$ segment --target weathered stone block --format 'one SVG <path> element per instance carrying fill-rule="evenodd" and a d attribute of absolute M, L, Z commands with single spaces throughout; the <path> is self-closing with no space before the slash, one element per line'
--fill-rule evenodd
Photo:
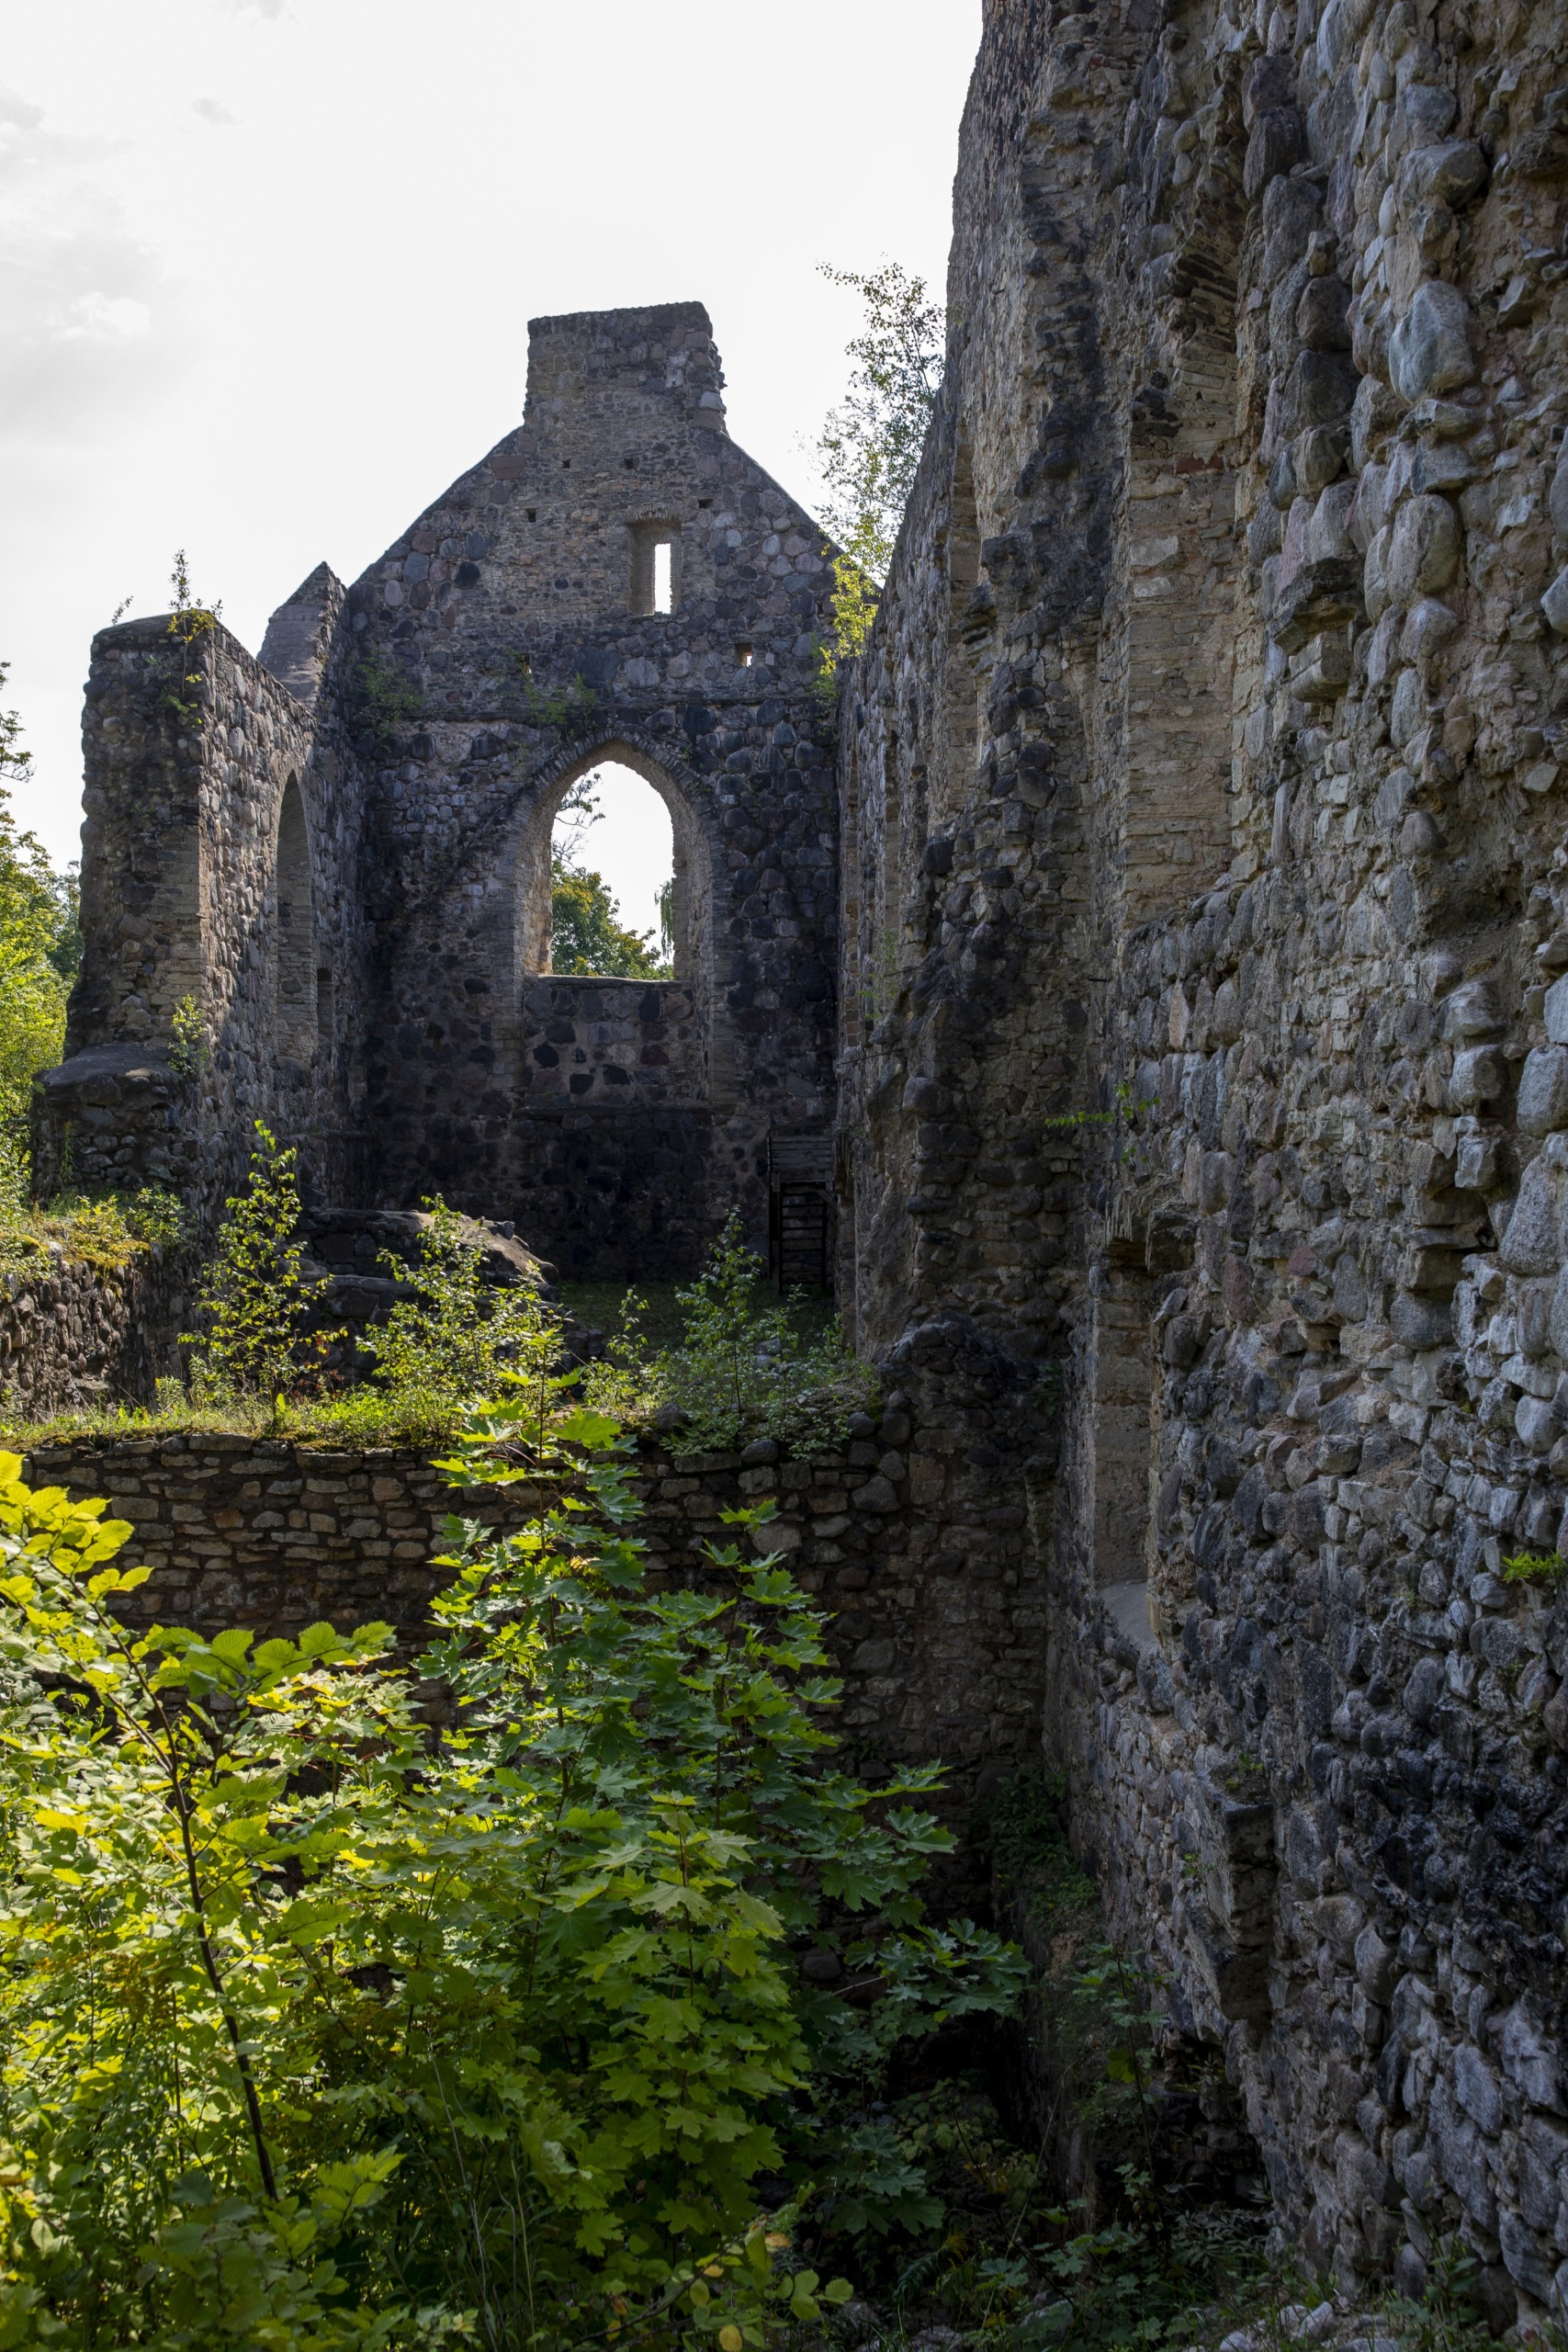
<path fill-rule="evenodd" d="M 1389 358 L 1393 385 L 1405 400 L 1414 402 L 1432 393 L 1447 391 L 1470 382 L 1476 370 L 1469 335 L 1471 310 L 1461 288 L 1445 281 L 1432 278 L 1418 287 L 1404 317 L 1395 325 L 1390 337 Z"/>
<path fill-rule="evenodd" d="M 1549 1046 L 1533 1050 L 1527 1057 L 1519 1080 L 1517 1113 L 1519 1126 L 1527 1133 L 1540 1136 L 1568 1125 L 1568 1046 Z"/>

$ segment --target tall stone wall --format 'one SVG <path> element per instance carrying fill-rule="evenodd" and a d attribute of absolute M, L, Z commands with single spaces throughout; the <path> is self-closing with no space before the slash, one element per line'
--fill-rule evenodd
<path fill-rule="evenodd" d="M 860 1347 L 887 1364 L 887 1418 L 839 1461 L 649 1466 L 678 1555 L 717 1496 L 776 1486 L 857 1679 L 846 1725 L 869 1756 L 942 1752 L 964 1800 L 1047 1739 L 1122 1934 L 1160 1959 L 1177 2030 L 1223 2051 L 1287 2224 L 1348 2287 L 1376 2272 L 1416 2292 L 1455 2233 L 1476 2252 L 1494 2317 L 1568 2312 L 1568 2095 L 1563 2084 L 1568 1600 L 1506 1563 L 1568 1536 L 1568 850 L 1560 837 L 1568 602 L 1562 14 L 1461 0 L 988 0 L 956 177 L 947 375 L 873 638 L 845 687 L 835 801 L 809 683 L 831 551 L 800 510 L 727 440 L 710 323 L 697 304 L 536 322 L 525 419 L 343 595 L 323 569 L 276 616 L 259 665 L 220 632 L 201 640 L 197 718 L 169 698 L 167 639 L 153 626 L 100 638 L 90 710 L 89 955 L 66 1069 L 45 1083 L 45 1165 L 214 1185 L 253 1114 L 309 1137 L 333 1183 L 400 1204 L 431 1188 L 518 1225 L 565 1272 L 680 1271 L 731 1202 L 758 1233 L 772 1148 L 818 1153 L 836 1106 L 840 1297 Z M 543 969 L 549 823 L 572 779 L 610 756 L 636 765 L 670 804 L 677 850 L 677 979 L 635 994 Z M 299 1592 L 377 1544 L 373 1465 L 338 1464 L 336 1500 L 268 1502 L 271 1470 L 253 1448 L 205 1554 L 243 1594 L 299 1537 Z M 200 995 L 211 1058 L 195 1073 L 169 1058 L 174 1005 Z M 191 1456 L 144 1490 L 173 1502 Z"/>
<path fill-rule="evenodd" d="M 376 1045 L 368 1109 L 388 1187 L 400 1198 L 438 1187 L 468 1208 L 509 1215 L 566 1273 L 687 1272 L 730 1204 L 764 1234 L 769 1135 L 827 1134 L 831 1118 L 837 806 L 809 684 L 831 575 L 819 529 L 727 435 L 719 361 L 705 311 L 689 303 L 534 322 L 525 421 L 420 517 L 349 593 L 354 657 L 400 679 L 423 716 L 373 750 Z M 665 798 L 675 836 L 674 990 L 650 1033 L 625 1054 L 603 983 L 546 980 L 551 824 L 570 784 L 605 759 L 632 766 Z M 670 562 L 671 609 L 654 610 L 654 548 Z"/>
<path fill-rule="evenodd" d="M 1560 11 L 1362 0 L 1054 9 L 1040 0 L 991 0 L 960 148 L 947 379 L 881 613 L 845 706 L 843 923 L 863 988 L 842 998 L 842 1273 L 858 1330 L 879 1347 L 947 1315 L 1013 1367 L 1026 1459 L 995 1464 L 1046 1570 L 1046 1746 L 1069 1769 L 1077 1827 L 1129 1939 L 1159 1955 L 1179 2030 L 1223 2048 L 1287 2223 L 1348 2284 L 1380 2271 L 1414 2292 L 1452 2232 L 1475 2250 L 1494 2316 L 1565 2307 L 1568 2105 L 1562 2086 L 1566 1607 L 1551 1581 L 1508 1581 L 1509 1556 L 1556 1548 L 1568 1491 L 1568 1322 L 1557 1305 L 1568 1159 L 1568 924 L 1559 792 L 1568 606 L 1563 231 L 1568 158 Z"/>
<path fill-rule="evenodd" d="M 39 1187 L 172 1185 L 209 1215 L 243 1168 L 255 1119 L 300 1147 L 307 1183 L 320 1194 L 351 1194 L 363 1182 L 364 937 L 359 780 L 339 712 L 319 691 L 325 655 L 286 687 L 219 624 L 183 642 L 162 617 L 105 629 L 96 639 L 84 721 L 83 970 L 70 1004 L 65 1062 L 39 1080 L 34 1172 Z M 323 571 L 313 582 L 325 641 L 343 593 Z"/>

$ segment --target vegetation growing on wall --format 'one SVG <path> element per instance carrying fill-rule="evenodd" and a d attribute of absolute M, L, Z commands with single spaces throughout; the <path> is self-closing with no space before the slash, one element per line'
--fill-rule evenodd
<path fill-rule="evenodd" d="M 75 872 L 57 873 L 33 832 L 19 829 L 11 808 L 8 783 L 31 775 L 30 756 L 21 745 L 21 719 L 16 711 L 0 711 L 0 1194 L 14 1209 L 26 1196 L 28 1107 L 34 1073 L 59 1062 L 63 1051 L 66 1001 L 82 957 Z M 0 663 L 0 691 L 4 690 L 9 664 Z"/>
<path fill-rule="evenodd" d="M 199 598 L 192 586 L 186 550 L 182 548 L 175 553 L 170 582 L 173 607 L 165 631 L 174 643 L 163 700 L 183 724 L 199 721 L 202 673 L 197 656 L 201 641 L 218 628 L 221 612 L 221 601 L 208 602 Z"/>
<path fill-rule="evenodd" d="M 412 678 L 374 645 L 350 666 L 345 684 L 348 719 L 365 752 L 387 757 L 398 752 L 402 727 L 423 716 L 423 698 Z"/>
<path fill-rule="evenodd" d="M 0 1204 L 0 1266 L 21 1272 L 51 1268 L 57 1258 L 67 1265 L 87 1265 L 105 1274 L 121 1271 L 149 1249 L 182 1247 L 189 1238 L 189 1219 L 177 1196 L 158 1187 L 142 1187 L 135 1193 L 63 1193 L 38 1205 L 17 1202 Z"/>
<path fill-rule="evenodd" d="M 504 648 L 497 666 L 511 674 L 509 683 L 522 710 L 525 724 L 534 729 L 551 729 L 569 739 L 588 733 L 597 721 L 600 697 L 578 673 L 563 684 L 555 685 L 536 678 L 530 655 L 521 648 Z"/>

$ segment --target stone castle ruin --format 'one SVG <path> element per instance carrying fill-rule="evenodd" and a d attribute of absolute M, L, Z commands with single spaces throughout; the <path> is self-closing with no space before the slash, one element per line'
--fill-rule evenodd
<path fill-rule="evenodd" d="M 830 1224 L 838 1300 L 897 1402 L 863 1469 L 888 1536 L 861 1565 L 824 1544 L 821 1591 L 852 1630 L 857 1738 L 942 1752 L 981 1791 L 1045 1743 L 1122 1938 L 1158 1957 L 1177 2027 L 1224 2063 L 1286 2225 L 1348 2287 L 1379 2275 L 1415 2293 L 1455 2231 L 1476 2256 L 1495 2321 L 1568 2311 L 1568 1599 L 1549 1574 L 1510 1579 L 1506 1563 L 1568 1541 L 1568 85 L 1562 9 L 1508 0 L 988 0 L 955 181 L 949 368 L 871 645 L 846 679 L 831 749 L 809 689 L 829 581 L 821 533 L 727 438 L 708 319 L 694 304 L 536 323 L 525 420 L 346 593 L 321 569 L 274 620 L 259 662 L 220 630 L 200 643 L 197 708 L 171 709 L 161 623 L 100 635 L 87 705 L 86 963 L 64 1068 L 47 1080 L 39 1148 L 101 1180 L 148 1173 L 219 1193 L 256 1114 L 301 1143 L 321 1198 L 401 1206 L 427 1189 L 506 1219 L 566 1269 L 683 1272 L 732 1203 L 759 1235 L 785 1181 Z M 552 978 L 542 956 L 548 823 L 570 780 L 609 754 L 635 765 L 670 802 L 678 846 L 676 979 L 650 985 Z M 199 1001 L 211 1059 L 194 1076 L 170 1065 L 174 1006 Z M 674 609 L 649 611 L 657 548 L 668 546 Z"/>
<path fill-rule="evenodd" d="M 322 564 L 274 616 L 256 660 L 220 628 L 194 641 L 191 701 L 173 692 L 166 620 L 121 625 L 96 639 L 85 728 L 85 973 L 72 1009 L 67 1063 L 48 1080 L 45 1151 L 97 1182 L 162 1176 L 220 1199 L 257 1116 L 297 1143 L 316 1197 L 412 1204 L 427 1192 L 512 1219 L 567 1271 L 652 1275 L 688 1270 L 732 1202 L 765 1230 L 771 1164 L 825 1160 L 832 1122 L 835 784 L 808 687 L 830 579 L 820 529 L 728 438 L 712 327 L 699 304 L 535 322 L 524 420 L 347 591 Z M 608 757 L 637 770 L 669 804 L 675 841 L 673 981 L 572 980 L 549 974 L 551 824 L 572 783 Z M 210 1057 L 193 1106 L 169 1080 L 175 1007 L 198 1007 Z M 669 567 L 672 610 L 654 611 L 659 562 Z"/>

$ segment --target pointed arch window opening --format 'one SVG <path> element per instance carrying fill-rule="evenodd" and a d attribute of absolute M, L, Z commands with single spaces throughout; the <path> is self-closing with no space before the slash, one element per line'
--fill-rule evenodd
<path fill-rule="evenodd" d="M 607 742 L 581 760 L 538 801 L 522 845 L 517 876 L 515 967 L 521 983 L 547 975 L 569 979 L 617 978 L 697 984 L 708 995 L 712 963 L 712 888 L 707 848 L 694 812 L 674 780 L 651 759 L 621 743 Z M 598 910 L 612 901 L 615 929 L 639 941 L 647 959 L 581 953 L 582 938 L 561 898 L 563 871 L 599 876 Z M 607 959 L 612 969 L 592 968 Z"/>
<path fill-rule="evenodd" d="M 666 979 L 673 978 L 675 843 L 671 812 L 660 794 L 643 777 L 616 761 L 607 759 L 573 781 L 558 806 L 551 833 L 551 910 L 549 969 L 558 976 Z"/>

